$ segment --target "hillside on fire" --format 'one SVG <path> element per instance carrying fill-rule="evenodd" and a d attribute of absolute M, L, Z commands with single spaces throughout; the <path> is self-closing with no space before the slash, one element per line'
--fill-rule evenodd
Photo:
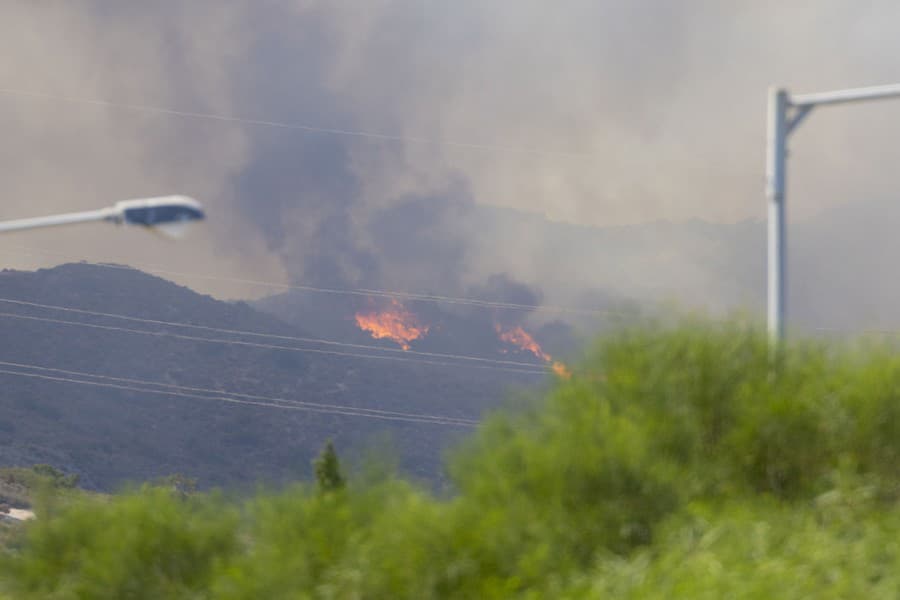
<path fill-rule="evenodd" d="M 175 473 L 197 479 L 201 486 L 245 486 L 260 482 L 276 483 L 311 476 L 310 462 L 326 439 L 334 439 L 349 464 L 363 464 L 369 455 L 397 461 L 403 473 L 439 486 L 444 479 L 440 456 L 487 412 L 568 373 L 562 362 L 576 341 L 569 326 L 550 319 L 532 328 L 523 311 L 468 311 L 380 296 L 316 297 L 316 306 L 304 305 L 305 316 L 292 324 L 243 303 L 222 302 L 139 271 L 114 265 L 71 264 L 34 272 L 0 272 L 0 370 L 7 376 L 0 398 L 0 463 L 10 465 L 48 464 L 76 476 L 87 488 L 112 489 L 128 481 L 144 481 Z"/>

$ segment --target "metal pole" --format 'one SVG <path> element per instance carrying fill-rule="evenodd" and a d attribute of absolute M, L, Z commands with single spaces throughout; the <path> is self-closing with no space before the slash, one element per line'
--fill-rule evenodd
<path fill-rule="evenodd" d="M 818 93 L 796 95 L 791 98 L 791 105 L 800 107 L 808 105 L 813 106 L 828 105 L 853 102 L 895 98 L 900 96 L 900 84 L 885 85 L 862 88 L 840 90 Z"/>
<path fill-rule="evenodd" d="M 789 103 L 787 91 L 771 87 L 769 91 L 768 108 L 766 181 L 766 193 L 768 204 L 768 289 L 767 322 L 770 341 L 774 347 L 780 347 L 784 338 L 784 325 L 786 310 L 786 257 L 785 212 L 787 113 Z"/>
<path fill-rule="evenodd" d="M 115 210 L 107 208 L 98 210 L 42 217 L 0 222 L 0 233 L 2 233 L 32 229 L 65 225 L 88 222 L 116 220 L 117 214 Z"/>
<path fill-rule="evenodd" d="M 773 348 L 780 349 L 785 336 L 786 302 L 786 216 L 785 212 L 787 139 L 790 134 L 808 115 L 811 110 L 817 106 L 900 97 L 900 84 L 841 90 L 803 95 L 789 96 L 786 90 L 778 88 L 769 88 L 768 107 L 766 176 L 766 193 L 768 204 L 768 283 L 767 320 L 769 337 Z"/>

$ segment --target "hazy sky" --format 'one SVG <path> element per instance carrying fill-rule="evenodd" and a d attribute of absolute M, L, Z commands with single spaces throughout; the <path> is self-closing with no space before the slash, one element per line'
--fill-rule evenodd
<path fill-rule="evenodd" d="M 764 218 L 763 163 L 766 88 L 773 82 L 803 92 L 900 81 L 899 4 L 893 1 L 543 0 L 339 0 L 55 1 L 7 0 L 0 8 L 0 170 L 4 186 L 0 219 L 91 208 L 129 197 L 180 192 L 196 196 L 208 206 L 210 223 L 180 245 L 100 226 L 11 236 L 0 241 L 5 266 L 29 267 L 82 258 L 161 266 L 169 270 L 278 281 L 303 276 L 294 263 L 328 259 L 327 241 L 336 230 L 366 249 L 370 224 L 413 197 L 419 204 L 453 199 L 516 208 L 580 225 L 605 226 L 698 218 L 722 223 Z M 817 111 L 795 136 L 789 186 L 791 219 L 808 220 L 824 209 L 868 197 L 894 197 L 900 189 L 894 167 L 900 160 L 900 101 Z M 99 100 L 403 137 L 406 142 L 186 118 L 62 100 L 57 97 Z M 227 296 L 261 295 L 264 289 L 184 278 L 196 288 Z M 510 238 L 509 271 L 541 282 L 532 262 L 517 265 L 517 249 L 541 242 Z M 668 261 L 669 273 L 695 273 L 699 265 Z M 492 270 L 505 268 L 506 255 L 487 257 Z M 364 263 L 341 259 L 349 273 Z M 22 246 L 56 255 L 25 255 Z"/>

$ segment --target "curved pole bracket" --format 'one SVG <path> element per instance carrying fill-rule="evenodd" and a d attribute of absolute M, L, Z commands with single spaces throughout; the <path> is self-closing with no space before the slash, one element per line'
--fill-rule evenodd
<path fill-rule="evenodd" d="M 792 133 L 794 129 L 802 123 L 815 106 L 811 104 L 795 106 L 786 120 L 786 134 Z"/>

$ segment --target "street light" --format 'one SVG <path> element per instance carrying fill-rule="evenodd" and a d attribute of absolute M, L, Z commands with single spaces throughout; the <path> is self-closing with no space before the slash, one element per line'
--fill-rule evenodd
<path fill-rule="evenodd" d="M 787 138 L 808 115 L 815 106 L 900 97 L 900 84 L 889 85 L 792 96 L 784 89 L 770 87 L 768 101 L 766 192 L 768 204 L 768 295 L 767 316 L 769 337 L 773 346 L 779 349 L 784 339 L 786 292 L 786 245 L 785 202 Z"/>
<path fill-rule="evenodd" d="M 0 233 L 81 223 L 102 221 L 118 224 L 136 225 L 171 236 L 179 236 L 191 223 L 205 218 L 204 210 L 198 202 L 186 196 L 174 195 L 161 197 L 119 201 L 111 207 L 90 211 L 0 222 Z"/>

